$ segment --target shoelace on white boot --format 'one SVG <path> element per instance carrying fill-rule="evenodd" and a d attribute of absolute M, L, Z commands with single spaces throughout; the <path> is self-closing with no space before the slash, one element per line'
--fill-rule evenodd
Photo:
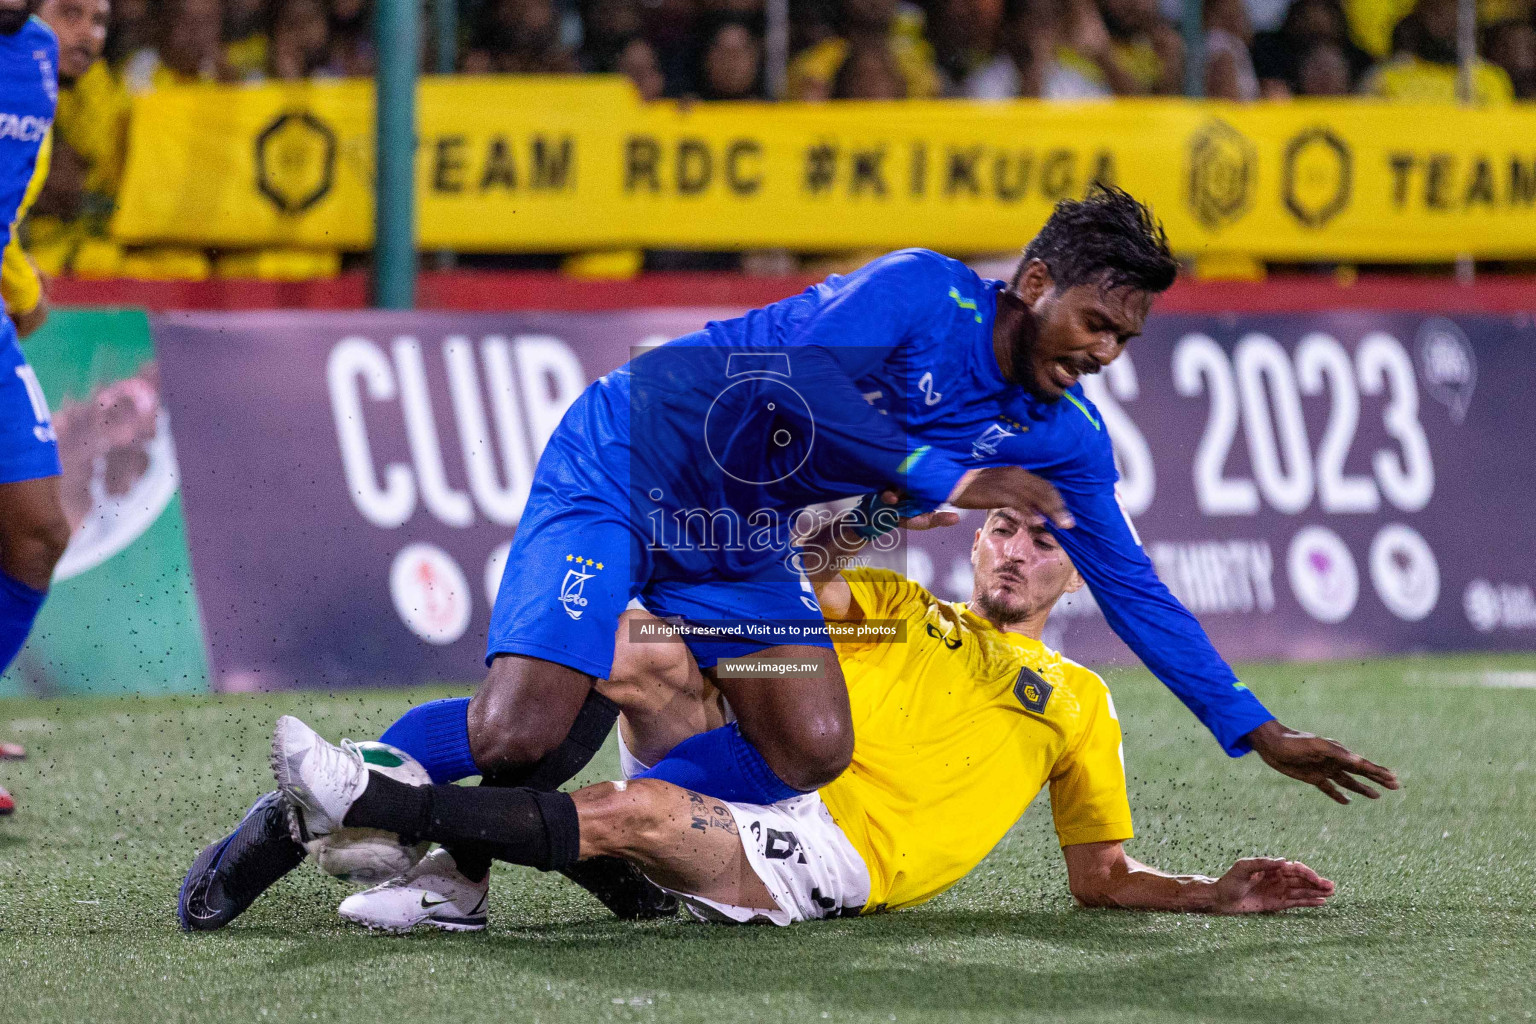
<path fill-rule="evenodd" d="M 367 770 L 362 753 L 355 742 L 344 738 L 339 745 L 334 745 L 317 736 L 302 767 L 309 800 L 318 804 L 317 791 L 322 788 L 330 794 L 347 796 L 354 800 L 361 792 L 355 792 L 360 772 L 365 779 Z M 334 821 L 327 832 L 342 828 L 342 816 L 333 815 L 323 803 L 316 808 Z"/>
<path fill-rule="evenodd" d="M 334 792 L 347 792 L 356 787 L 360 771 L 366 779 L 367 767 L 362 753 L 355 741 L 344 737 L 338 746 L 321 740 L 321 755 L 315 768 L 326 784 Z"/>

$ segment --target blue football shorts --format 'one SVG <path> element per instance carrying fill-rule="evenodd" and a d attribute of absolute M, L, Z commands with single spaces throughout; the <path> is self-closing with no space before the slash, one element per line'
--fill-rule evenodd
<path fill-rule="evenodd" d="M 682 624 L 689 648 L 701 667 L 782 644 L 833 647 L 818 605 L 793 548 L 719 560 L 717 565 L 700 564 L 702 552 L 693 549 L 684 559 L 655 545 L 633 509 L 627 492 L 629 452 L 623 398 L 600 385 L 588 389 L 570 409 L 541 456 L 527 505 L 516 532 L 493 609 L 488 639 L 487 664 L 499 654 L 517 654 L 560 663 L 597 678 L 607 678 L 611 672 L 620 617 L 634 598 L 657 617 Z"/>
<path fill-rule="evenodd" d="M 61 471 L 58 449 L 46 400 L 34 374 L 23 355 L 13 326 L 8 318 L 0 314 L 0 389 L 0 484 L 60 475 Z"/>

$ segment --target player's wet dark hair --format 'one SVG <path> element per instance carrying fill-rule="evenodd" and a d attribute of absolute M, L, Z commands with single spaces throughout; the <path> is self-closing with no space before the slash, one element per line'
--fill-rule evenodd
<path fill-rule="evenodd" d="M 1124 287 L 1155 294 L 1168 290 L 1177 275 L 1177 264 L 1169 249 L 1166 232 L 1147 207 L 1122 189 L 1095 183 L 1082 200 L 1061 200 L 1044 226 L 1027 247 L 1009 286 L 1015 289 L 1029 261 L 1039 259 L 1045 264 L 1056 287 L 1062 290 L 1082 284 L 1095 284 L 1109 291 Z"/>

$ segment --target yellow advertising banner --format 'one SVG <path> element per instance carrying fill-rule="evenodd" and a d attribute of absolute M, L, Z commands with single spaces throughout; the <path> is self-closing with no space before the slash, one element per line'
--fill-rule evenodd
<path fill-rule="evenodd" d="M 1394 106 L 1361 100 L 1239 105 L 1171 100 L 1128 100 L 1089 104 L 929 102 L 808 104 L 642 104 L 622 78 L 426 78 L 420 88 L 416 176 L 420 245 L 466 251 L 557 251 L 631 247 L 717 248 L 784 247 L 805 251 L 926 246 L 961 255 L 1015 248 L 1027 241 L 1059 198 L 1079 196 L 1094 179 L 1115 182 L 1152 204 L 1182 255 L 1232 254 L 1279 260 L 1405 261 L 1536 256 L 1536 109 Z M 213 247 L 304 246 L 357 250 L 372 241 L 372 83 L 356 81 L 246 87 L 200 86 L 160 90 L 134 103 L 129 162 L 113 230 L 126 243 L 174 242 Z"/>

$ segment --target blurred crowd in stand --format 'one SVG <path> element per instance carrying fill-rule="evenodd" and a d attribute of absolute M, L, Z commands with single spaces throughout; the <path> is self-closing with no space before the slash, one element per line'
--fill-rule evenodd
<path fill-rule="evenodd" d="M 1184 48 L 1176 0 L 791 0 L 788 100 L 960 97 L 1069 99 L 1176 94 L 1183 91 Z M 646 98 L 765 99 L 764 0 L 462 0 L 457 64 L 464 73 L 626 73 Z M 1456 0 L 1210 0 L 1204 5 L 1208 95 L 1234 100 L 1357 93 L 1388 98 L 1454 98 Z M 116 0 L 108 17 L 104 68 L 129 95 L 172 83 L 370 75 L 375 61 L 370 32 L 371 0 Z M 1481 102 L 1530 99 L 1536 91 L 1536 39 L 1529 0 L 1478 0 L 1481 53 L 1476 82 Z M 427 38 L 423 55 L 426 67 L 435 42 Z"/>
<path fill-rule="evenodd" d="M 172 84 L 366 76 L 375 69 L 370 0 L 44 0 L 40 13 L 61 35 L 61 88 L 51 176 L 25 231 L 29 248 L 44 272 L 96 276 L 195 277 L 210 274 L 300 277 L 335 272 L 336 254 L 232 254 L 215 263 L 202 251 L 123 252 L 106 233 L 122 168 L 131 97 Z M 1069 100 L 1182 93 L 1186 50 L 1178 23 L 1181 0 L 790 0 L 790 34 L 785 99 L 886 101 L 943 97 Z M 456 52 L 462 73 L 624 74 L 644 99 L 767 100 L 764 0 L 460 0 Z M 1457 0 L 1205 0 L 1205 91 L 1210 96 L 1239 102 L 1356 95 L 1384 100 L 1455 101 Z M 1536 99 L 1536 31 L 1531 0 L 1477 0 L 1479 49 L 1473 80 L 1476 103 L 1498 104 Z M 433 66 L 431 0 L 425 0 L 423 68 Z"/>

